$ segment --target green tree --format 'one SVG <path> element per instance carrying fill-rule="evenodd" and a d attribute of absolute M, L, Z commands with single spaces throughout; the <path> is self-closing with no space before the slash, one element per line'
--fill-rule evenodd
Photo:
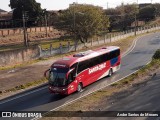
<path fill-rule="evenodd" d="M 160 18 L 160 4 L 158 3 L 153 4 L 154 8 L 155 6 L 156 12 L 156 16 L 158 17 L 159 16 Z"/>
<path fill-rule="evenodd" d="M 155 18 L 156 10 L 154 6 L 150 5 L 151 6 L 147 6 L 139 10 L 139 12 L 138 16 L 140 20 L 143 20 L 147 22 L 148 21 Z"/>
<path fill-rule="evenodd" d="M 10 0 L 10 4 L 9 5 L 13 11 L 13 19 L 22 19 L 22 16 L 23 12 L 26 12 L 26 17 L 29 19 L 30 23 L 31 24 L 32 24 L 40 17 L 42 13 L 41 4 L 36 2 L 35 0 Z"/>
<path fill-rule="evenodd" d="M 127 5 L 122 4 L 122 5 L 115 7 L 117 8 L 107 9 L 105 12 L 108 17 L 109 15 L 109 17 L 111 24 L 110 26 L 115 29 L 117 29 L 126 30 L 128 26 L 130 26 L 131 23 L 135 20 L 135 16 L 138 12 L 138 9 L 136 4 L 125 4 Z"/>
<path fill-rule="evenodd" d="M 61 11 L 59 18 L 59 20 L 56 26 L 59 29 L 68 31 L 68 32 L 73 34 L 76 38 L 76 40 L 80 40 L 83 43 L 87 42 L 89 37 L 90 37 L 96 34 L 100 31 L 108 28 L 109 26 L 109 22 L 108 17 L 104 14 L 102 9 L 99 7 L 91 5 L 87 5 L 73 4 L 67 10 L 63 11 Z"/>
<path fill-rule="evenodd" d="M 120 13 L 121 15 L 120 11 L 116 10 L 118 9 L 111 8 L 106 10 L 105 9 L 105 14 L 109 17 L 110 25 L 109 29 L 108 27 L 110 33 L 111 31 L 112 33 L 112 29 L 115 28 L 121 19 Z"/>

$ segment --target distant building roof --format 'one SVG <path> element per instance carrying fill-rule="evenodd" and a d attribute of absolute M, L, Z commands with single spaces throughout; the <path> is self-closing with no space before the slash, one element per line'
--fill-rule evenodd
<path fill-rule="evenodd" d="M 139 8 L 147 7 L 148 6 L 152 4 L 150 3 L 142 3 L 144 4 L 139 4 Z"/>
<path fill-rule="evenodd" d="M 0 9 L 0 12 L 7 12 L 7 11 Z"/>

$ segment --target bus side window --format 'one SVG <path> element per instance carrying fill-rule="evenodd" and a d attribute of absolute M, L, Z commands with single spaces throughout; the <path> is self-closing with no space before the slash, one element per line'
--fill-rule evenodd
<path fill-rule="evenodd" d="M 106 61 L 110 60 L 110 53 L 106 53 L 105 56 L 106 60 L 105 58 Z"/>
<path fill-rule="evenodd" d="M 110 59 L 112 59 L 119 56 L 120 52 L 120 50 L 114 50 L 116 51 L 112 51 L 110 54 Z"/>
<path fill-rule="evenodd" d="M 78 66 L 78 70 L 77 73 L 79 73 L 86 69 L 90 67 L 90 60 L 86 60 L 86 61 L 79 62 Z"/>
<path fill-rule="evenodd" d="M 97 57 L 90 59 L 90 67 L 92 67 L 98 64 L 99 62 L 97 61 L 99 61 Z"/>
<path fill-rule="evenodd" d="M 105 54 L 104 54 L 100 56 L 100 63 L 106 62 L 108 58 L 107 54 L 109 53 Z"/>

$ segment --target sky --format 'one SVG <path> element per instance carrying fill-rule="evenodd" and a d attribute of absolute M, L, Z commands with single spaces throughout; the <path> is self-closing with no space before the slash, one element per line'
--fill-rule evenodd
<path fill-rule="evenodd" d="M 41 6 L 44 10 L 44 8 L 48 10 L 56 10 L 65 9 L 69 7 L 69 3 L 70 4 L 74 2 L 77 2 L 81 4 L 92 4 L 98 6 L 96 5 L 103 7 L 105 10 L 107 7 L 107 2 L 108 4 L 108 8 L 113 8 L 119 5 L 123 2 L 124 2 L 124 4 L 130 3 L 128 4 L 130 4 L 138 2 L 139 3 L 151 3 L 151 2 L 152 1 L 152 3 L 156 3 L 160 3 L 160 0 L 39 0 L 35 0 L 40 3 L 41 3 Z M 10 2 L 10 0 L 0 0 L 0 9 L 2 9 L 6 11 L 11 11 L 10 7 L 8 6 Z"/>

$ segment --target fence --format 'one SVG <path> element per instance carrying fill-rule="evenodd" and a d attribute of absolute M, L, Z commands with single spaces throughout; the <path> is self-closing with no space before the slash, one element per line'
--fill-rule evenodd
<path fill-rule="evenodd" d="M 21 28 L 15 28 L 13 29 L 0 29 L 0 36 L 4 36 L 13 35 L 22 34 L 23 33 L 23 29 Z M 34 32 L 45 32 L 46 31 L 46 27 L 30 27 L 32 28 L 27 28 L 27 32 L 29 33 Z M 47 29 L 47 31 L 58 31 L 52 27 L 53 26 L 48 26 Z"/>
<path fill-rule="evenodd" d="M 135 29 L 127 30 L 128 31 L 112 34 L 108 34 L 101 37 L 97 38 L 97 40 L 93 40 L 93 38 L 90 39 L 90 42 L 83 44 L 78 44 L 76 49 L 79 50 L 87 46 L 88 47 L 96 46 L 97 45 L 101 45 L 112 42 L 117 41 L 121 39 L 124 39 L 128 37 L 133 36 L 136 34 L 136 35 L 145 33 L 153 31 L 158 30 L 160 29 L 160 25 L 151 25 L 153 26 L 149 26 L 141 27 L 137 28 L 135 32 Z M 52 44 L 49 49 L 43 49 L 41 48 L 43 47 L 39 46 L 40 53 L 39 51 L 40 54 L 40 57 L 51 56 L 58 54 L 62 54 L 67 53 L 71 51 L 74 51 L 75 49 L 75 45 L 70 45 L 70 43 L 67 44 L 69 45 L 63 46 L 61 43 L 58 48 L 52 48 Z"/>

